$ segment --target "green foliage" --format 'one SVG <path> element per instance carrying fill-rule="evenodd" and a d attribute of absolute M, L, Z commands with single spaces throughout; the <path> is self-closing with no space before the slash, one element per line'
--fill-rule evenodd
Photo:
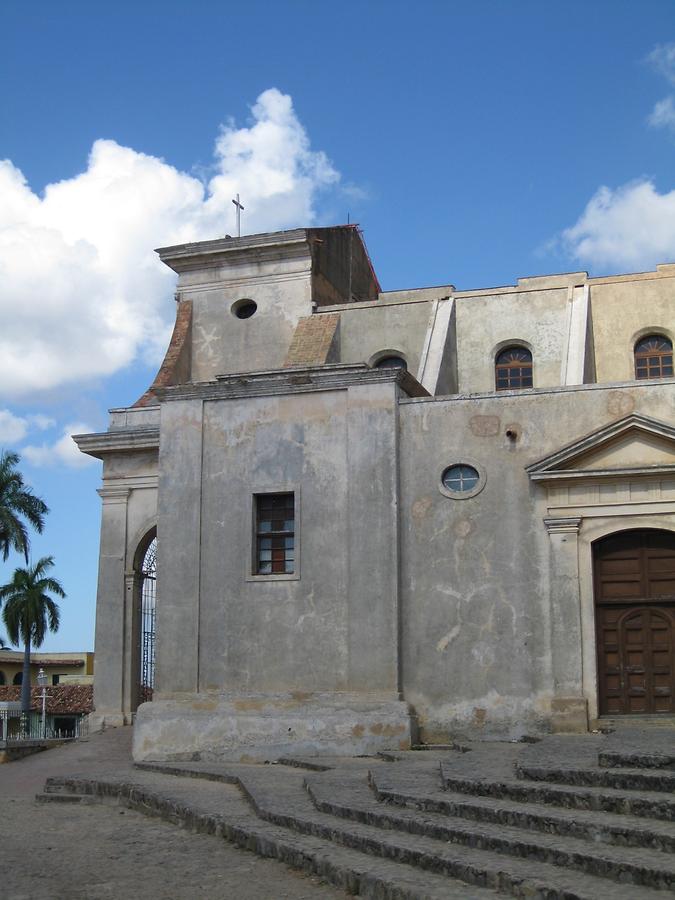
<path fill-rule="evenodd" d="M 59 626 L 59 607 L 49 594 L 51 593 L 63 598 L 65 594 L 59 581 L 45 574 L 54 564 L 52 557 L 42 557 L 35 565 L 16 569 L 10 582 L 0 588 L 0 603 L 4 602 L 2 617 L 9 639 L 13 644 L 39 648 L 43 642 L 47 631 L 56 632 Z"/>
<path fill-rule="evenodd" d="M 17 468 L 20 458 L 16 453 L 4 451 L 0 455 L 0 550 L 3 560 L 7 559 L 11 549 L 23 554 L 28 564 L 29 539 L 24 519 L 39 533 L 42 533 L 45 515 L 49 512 L 46 504 L 32 492 L 31 488 L 24 484 L 22 476 Z"/>

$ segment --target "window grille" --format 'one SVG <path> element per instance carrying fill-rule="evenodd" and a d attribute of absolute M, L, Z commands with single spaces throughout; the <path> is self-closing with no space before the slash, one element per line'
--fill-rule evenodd
<path fill-rule="evenodd" d="M 673 377 L 673 353 L 672 342 L 666 337 L 659 335 L 649 335 L 638 341 L 634 347 L 635 375 L 636 379 L 655 379 Z"/>
<path fill-rule="evenodd" d="M 141 644 L 139 704 L 152 700 L 153 694 L 155 674 L 155 651 L 156 591 L 156 582 L 157 568 L 156 564 L 157 546 L 156 536 L 149 545 L 144 557 L 141 572 L 140 599 L 140 615 L 141 619 L 140 636 Z"/>
<path fill-rule="evenodd" d="M 283 494 L 265 494 L 256 496 L 256 542 L 255 575 L 293 574 L 295 559 L 295 505 L 293 492 Z"/>
<path fill-rule="evenodd" d="M 495 383 L 497 391 L 529 388 L 533 387 L 533 367 L 532 354 L 525 347 L 508 347 L 499 353 L 495 361 Z"/>

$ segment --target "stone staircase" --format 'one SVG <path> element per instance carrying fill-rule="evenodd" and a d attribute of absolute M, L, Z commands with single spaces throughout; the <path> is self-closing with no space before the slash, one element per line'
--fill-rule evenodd
<path fill-rule="evenodd" d="M 207 762 L 142 764 L 133 772 L 133 780 L 49 779 L 43 797 L 97 797 L 114 799 L 135 809 L 226 838 L 241 846 L 321 876 L 352 894 L 385 900 L 469 900 L 497 895 L 552 900 L 643 900 L 675 892 L 675 732 L 654 742 L 636 733 L 618 740 L 612 736 L 550 737 L 536 744 L 472 744 L 444 750 L 384 754 L 381 759 L 288 759 L 285 765 L 216 764 Z M 240 789 L 233 800 L 230 784 Z"/>

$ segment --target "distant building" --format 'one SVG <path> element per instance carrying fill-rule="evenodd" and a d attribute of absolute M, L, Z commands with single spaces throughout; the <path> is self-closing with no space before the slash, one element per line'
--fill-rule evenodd
<path fill-rule="evenodd" d="M 132 406 L 113 410 L 107 433 L 77 436 L 79 449 L 103 460 L 102 521 L 96 636 L 95 706 L 98 720 L 114 724 L 135 719 L 135 757 L 269 758 L 288 751 L 361 752 L 464 734 L 505 736 L 587 729 L 610 717 L 673 715 L 675 711 L 675 497 L 675 265 L 659 265 L 655 271 L 593 278 L 581 272 L 518 279 L 517 285 L 457 291 L 452 285 L 382 293 L 357 227 L 342 226 L 222 239 L 161 249 L 159 258 L 178 274 L 176 325 L 164 363 L 148 392 Z"/>
<path fill-rule="evenodd" d="M 82 720 L 93 711 L 93 684 L 59 684 L 45 686 L 45 736 L 49 738 L 65 738 L 79 736 Z M 21 717 L 20 686 L 0 686 L 0 741 L 20 736 Z M 31 732 L 34 737 L 41 737 L 42 687 L 31 687 Z"/>
<path fill-rule="evenodd" d="M 31 684 L 37 684 L 37 674 L 42 667 L 49 678 L 49 685 L 70 684 L 93 684 L 94 652 L 76 652 L 54 653 L 31 652 Z M 23 677 L 23 651 L 0 649 L 0 685 L 20 685 Z"/>

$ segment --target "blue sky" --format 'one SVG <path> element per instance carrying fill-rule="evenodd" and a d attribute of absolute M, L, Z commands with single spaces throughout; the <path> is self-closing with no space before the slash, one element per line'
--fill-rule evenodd
<path fill-rule="evenodd" d="M 174 309 L 172 275 L 154 260 L 152 248 L 185 240 L 216 237 L 235 229 L 231 196 L 242 193 L 244 232 L 350 221 L 360 222 L 384 290 L 453 282 L 459 289 L 513 283 L 518 276 L 575 269 L 599 273 L 642 270 L 675 259 L 675 13 L 672 2 L 416 2 L 205 2 L 29 3 L 6 0 L 0 11 L 3 50 L 0 66 L 0 312 L 0 445 L 20 452 L 24 476 L 51 508 L 44 534 L 33 539 L 33 557 L 52 553 L 65 591 L 60 632 L 45 642 L 44 650 L 92 649 L 98 545 L 100 464 L 76 456 L 69 433 L 106 428 L 107 408 L 131 404 L 151 380 L 168 336 Z M 20 559 L 0 565 L 3 582 Z"/>

